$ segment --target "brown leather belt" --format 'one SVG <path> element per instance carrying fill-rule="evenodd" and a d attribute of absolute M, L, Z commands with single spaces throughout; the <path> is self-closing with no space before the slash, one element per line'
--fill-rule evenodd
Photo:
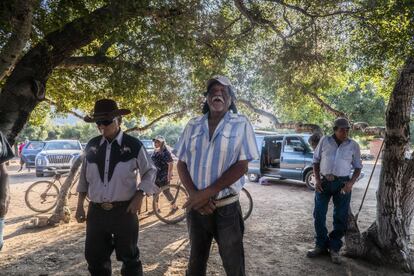
<path fill-rule="evenodd" d="M 120 207 L 124 207 L 129 205 L 130 201 L 121 201 L 117 202 L 106 202 L 100 203 L 92 202 L 88 203 L 91 204 L 93 206 L 99 207 L 103 209 L 104 210 L 109 211 L 115 208 Z"/>

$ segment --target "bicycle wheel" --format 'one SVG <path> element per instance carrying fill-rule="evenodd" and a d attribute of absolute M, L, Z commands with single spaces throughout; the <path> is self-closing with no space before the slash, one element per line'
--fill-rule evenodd
<path fill-rule="evenodd" d="M 253 208 L 253 201 L 251 196 L 249 192 L 244 188 L 240 191 L 239 196 L 239 201 L 241 206 L 242 212 L 243 220 L 247 220 L 247 218 L 251 215 Z"/>
<path fill-rule="evenodd" d="M 185 219 L 186 213 L 185 209 L 182 208 L 188 197 L 187 191 L 180 185 L 173 184 L 161 187 L 160 192 L 154 195 L 153 202 L 153 209 L 157 217 L 163 222 L 169 224 L 174 224 L 179 222 Z"/>
<path fill-rule="evenodd" d="M 32 210 L 36 212 L 40 212 L 41 213 L 46 212 L 52 209 L 56 206 L 59 193 L 59 189 L 56 184 L 50 181 L 38 181 L 29 186 L 30 187 L 26 190 L 25 197 L 25 202 L 28 207 Z"/>

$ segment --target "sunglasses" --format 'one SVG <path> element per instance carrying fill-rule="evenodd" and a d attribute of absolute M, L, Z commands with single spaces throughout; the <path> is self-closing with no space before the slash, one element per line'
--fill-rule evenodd
<path fill-rule="evenodd" d="M 96 121 L 96 124 L 97 126 L 102 125 L 107 126 L 111 124 L 112 124 L 112 122 L 116 119 L 111 119 L 113 120 L 100 120 Z"/>

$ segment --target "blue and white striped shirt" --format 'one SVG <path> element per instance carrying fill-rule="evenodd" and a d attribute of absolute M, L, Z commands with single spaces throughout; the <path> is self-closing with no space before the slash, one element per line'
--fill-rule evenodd
<path fill-rule="evenodd" d="M 259 158 L 259 154 L 253 129 L 248 119 L 244 116 L 227 112 L 216 128 L 211 140 L 209 138 L 208 113 L 203 116 L 191 119 L 188 123 L 174 149 L 173 153 L 177 156 L 179 160 L 185 163 L 197 190 L 201 190 L 206 188 L 212 184 L 226 171 L 234 164 L 239 161 L 244 160 L 250 161 Z M 219 193 L 216 198 L 219 199 L 232 194 L 237 194 L 242 188 L 245 182 L 244 176 L 230 186 Z"/>

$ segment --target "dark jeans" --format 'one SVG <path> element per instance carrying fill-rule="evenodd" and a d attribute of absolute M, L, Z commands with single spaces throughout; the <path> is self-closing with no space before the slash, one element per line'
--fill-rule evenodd
<path fill-rule="evenodd" d="M 245 276 L 245 271 L 244 252 L 243 243 L 244 225 L 239 202 L 224 206 L 216 209 L 212 215 L 203 215 L 192 209 L 187 216 L 187 223 L 191 246 L 189 263 L 186 276 L 202 276 L 206 275 L 207 262 L 209 257 L 210 249 L 213 237 L 216 240 L 225 271 L 228 276 Z"/>
<path fill-rule="evenodd" d="M 137 246 L 138 236 L 138 220 L 137 215 L 126 212 L 127 206 L 117 207 L 109 211 L 104 210 L 98 206 L 90 204 L 88 209 L 86 233 L 85 251 L 85 255 L 88 265 L 88 269 L 91 275 L 102 276 L 111 275 L 111 263 L 110 256 L 115 248 L 117 260 L 123 262 L 121 270 L 121 275 L 130 275 L 139 276 L 143 275 L 142 265 L 139 259 L 139 250 Z"/>
<path fill-rule="evenodd" d="M 342 246 L 342 238 L 345 234 L 347 227 L 347 219 L 351 197 L 351 193 L 342 194 L 341 190 L 344 186 L 345 182 L 349 181 L 349 177 L 342 177 L 333 181 L 322 180 L 323 193 L 315 192 L 315 194 L 314 224 L 316 233 L 316 246 L 320 248 L 326 248 L 338 252 Z M 328 234 L 326 226 L 326 216 L 329 202 L 332 196 L 334 206 L 333 215 L 333 231 Z"/>
<path fill-rule="evenodd" d="M 169 188 L 164 190 L 163 189 L 163 194 L 165 195 L 168 200 L 168 201 L 172 202 L 174 200 L 174 196 L 171 193 Z M 169 181 L 156 181 L 155 184 L 159 187 L 161 188 L 167 185 L 169 185 Z"/>

